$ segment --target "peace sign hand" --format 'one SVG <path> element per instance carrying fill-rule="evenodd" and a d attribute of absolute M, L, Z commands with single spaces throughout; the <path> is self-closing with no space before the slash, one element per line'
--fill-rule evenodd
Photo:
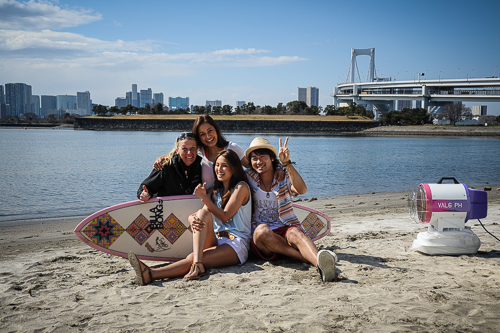
<path fill-rule="evenodd" d="M 279 138 L 279 156 L 278 156 L 282 164 L 288 164 L 290 161 L 290 153 L 288 148 L 287 147 L 287 142 L 288 144 L 289 137 L 286 137 L 284 144 L 282 146 L 282 140 L 283 139 Z"/>

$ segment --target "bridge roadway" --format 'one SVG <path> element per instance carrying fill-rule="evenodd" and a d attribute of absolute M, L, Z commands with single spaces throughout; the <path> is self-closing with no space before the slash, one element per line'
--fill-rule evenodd
<path fill-rule="evenodd" d="M 340 103 L 349 103 L 353 101 L 361 105 L 372 104 L 379 109 L 383 109 L 383 104 L 390 110 L 394 110 L 394 100 L 422 100 L 422 108 L 427 109 L 434 106 L 442 106 L 448 103 L 457 101 L 470 102 L 500 102 L 500 78 L 471 78 L 464 79 L 395 81 L 386 81 L 359 83 L 345 83 L 339 84 L 331 95 L 334 99 L 334 104 L 337 108 Z"/>

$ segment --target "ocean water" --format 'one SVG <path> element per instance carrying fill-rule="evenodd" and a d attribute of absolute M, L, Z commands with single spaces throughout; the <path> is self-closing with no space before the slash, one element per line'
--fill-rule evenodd
<path fill-rule="evenodd" d="M 178 132 L 102 131 L 75 131 L 71 129 L 0 129 L 0 222 L 27 219 L 39 219 L 74 216 L 83 217 L 108 206 L 136 199 L 136 192 L 142 180 L 148 176 L 157 157 L 170 151 Z M 291 159 L 308 186 L 308 192 L 300 198 L 323 197 L 333 197 L 352 194 L 409 190 L 419 183 L 435 183 L 442 177 L 455 177 L 458 181 L 471 186 L 485 184 L 500 184 L 500 139 L 494 138 L 411 137 L 365 137 L 292 134 L 288 143 L 291 153 Z M 285 138 L 285 134 L 229 133 L 225 136 L 246 149 L 254 136 L 264 136 L 277 146 L 280 137 Z"/>

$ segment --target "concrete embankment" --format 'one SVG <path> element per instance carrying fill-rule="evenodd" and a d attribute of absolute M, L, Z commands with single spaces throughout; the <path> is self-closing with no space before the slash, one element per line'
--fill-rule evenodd
<path fill-rule="evenodd" d="M 274 120 L 217 120 L 217 122 L 223 132 L 282 133 L 330 133 L 334 134 L 339 133 L 353 133 L 377 126 L 379 122 L 371 121 L 326 121 Z M 154 131 L 190 131 L 193 124 L 193 119 L 131 119 L 97 118 L 75 118 L 74 129 L 85 130 L 131 130 Z"/>
<path fill-rule="evenodd" d="M 363 130 L 359 134 L 369 136 L 477 136 L 500 137 L 500 126 L 441 126 L 425 125 L 423 126 L 379 126 Z"/>

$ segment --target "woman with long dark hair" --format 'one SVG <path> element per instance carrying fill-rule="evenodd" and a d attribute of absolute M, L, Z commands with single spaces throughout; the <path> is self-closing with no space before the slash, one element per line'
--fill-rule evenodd
<path fill-rule="evenodd" d="M 215 178 L 214 186 L 207 190 L 205 183 L 197 186 L 194 193 L 200 198 L 204 205 L 202 209 L 190 216 L 189 220 L 193 234 L 193 252 L 186 258 L 167 266 L 155 269 L 147 266 L 136 258 L 135 253 L 129 252 L 129 260 L 136 273 L 138 283 L 143 286 L 155 280 L 182 276 L 186 279 L 197 279 L 208 273 L 207 268 L 242 264 L 247 260 L 249 247 L 251 239 L 251 212 L 252 208 L 251 193 L 238 155 L 233 150 L 223 150 L 216 156 L 213 171 Z"/>
<path fill-rule="evenodd" d="M 208 115 L 201 115 L 196 118 L 192 128 L 192 132 L 199 142 L 198 153 L 202 158 L 202 181 L 207 183 L 207 188 L 212 187 L 215 179 L 212 171 L 213 167 L 213 163 L 220 152 L 224 150 L 233 150 L 238 156 L 242 164 L 245 168 L 249 168 L 250 164 L 245 156 L 244 151 L 239 145 L 226 139 L 222 133 L 218 125 L 213 118 Z M 155 161 L 154 168 L 157 169 L 161 169 L 165 161 L 166 156 L 161 156 Z"/>

